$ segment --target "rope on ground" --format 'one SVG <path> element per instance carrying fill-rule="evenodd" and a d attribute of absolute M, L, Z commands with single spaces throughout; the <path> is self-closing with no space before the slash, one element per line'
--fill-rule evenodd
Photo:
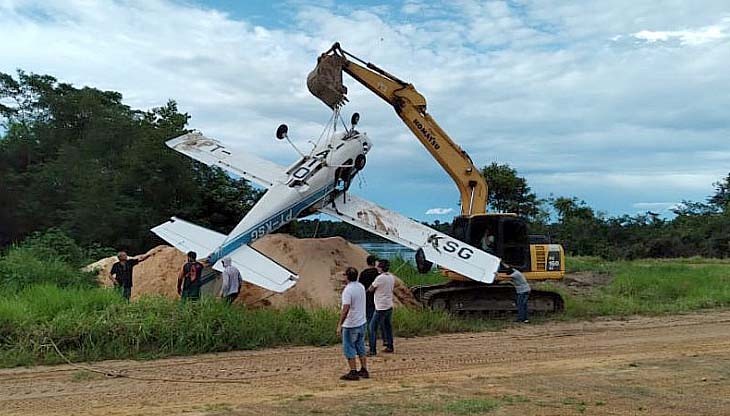
<path fill-rule="evenodd" d="M 74 363 L 63 354 L 52 339 L 46 338 L 50 345 L 59 357 L 63 360 L 70 366 L 79 369 L 103 375 L 107 377 L 118 378 L 124 378 L 138 381 L 159 382 L 182 383 L 209 384 L 250 384 L 253 380 L 245 379 L 214 379 L 210 378 L 194 379 L 181 379 L 162 377 L 149 377 L 135 376 L 112 370 L 102 369 L 80 364 Z M 42 346 L 48 346 L 48 344 Z"/>

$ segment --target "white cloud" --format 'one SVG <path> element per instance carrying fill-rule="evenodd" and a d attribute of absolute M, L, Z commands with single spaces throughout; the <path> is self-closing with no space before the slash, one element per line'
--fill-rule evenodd
<path fill-rule="evenodd" d="M 631 35 L 637 39 L 644 40 L 650 43 L 654 43 L 660 41 L 664 42 L 675 39 L 679 41 L 681 45 L 699 45 L 720 40 L 727 39 L 730 35 L 730 18 L 723 18 L 720 24 L 716 25 L 707 26 L 695 29 L 691 29 L 668 31 L 662 31 L 642 30 Z"/>
<path fill-rule="evenodd" d="M 444 215 L 452 213 L 454 210 L 451 208 L 430 208 L 424 213 L 427 215 Z"/>
<path fill-rule="evenodd" d="M 668 212 L 679 207 L 681 204 L 678 202 L 637 202 L 632 205 L 633 207 L 638 209 L 642 211 L 651 211 Z"/>

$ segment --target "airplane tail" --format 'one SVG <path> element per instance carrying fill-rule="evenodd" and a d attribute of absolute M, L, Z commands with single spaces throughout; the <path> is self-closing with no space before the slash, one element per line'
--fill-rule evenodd
<path fill-rule="evenodd" d="M 279 293 L 286 291 L 294 285 L 298 279 L 297 273 L 287 269 L 251 247 L 244 245 L 230 255 L 232 264 L 238 268 L 244 280 L 272 291 Z M 174 217 L 167 222 L 153 228 L 150 230 L 182 252 L 195 251 L 200 259 L 207 257 L 225 241 L 226 235 L 202 227 Z M 212 268 L 223 272 L 222 261 L 218 261 Z"/>

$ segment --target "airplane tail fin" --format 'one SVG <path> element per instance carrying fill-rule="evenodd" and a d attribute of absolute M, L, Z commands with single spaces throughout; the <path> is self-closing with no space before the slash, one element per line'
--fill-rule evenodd
<path fill-rule="evenodd" d="M 279 293 L 286 291 L 294 285 L 298 279 L 297 274 L 287 269 L 249 246 L 245 245 L 234 251 L 230 256 L 232 264 L 238 268 L 244 280 L 272 291 Z M 167 222 L 153 228 L 150 230 L 182 252 L 195 251 L 200 259 L 207 257 L 225 241 L 225 235 L 185 221 L 174 217 Z M 223 271 L 222 261 L 218 261 L 212 268 L 218 271 Z"/>

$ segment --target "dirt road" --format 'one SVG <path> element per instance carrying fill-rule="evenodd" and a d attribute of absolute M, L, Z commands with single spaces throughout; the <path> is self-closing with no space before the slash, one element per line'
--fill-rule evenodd
<path fill-rule="evenodd" d="M 8 415 L 72 414 L 77 415 L 200 415 L 307 414 L 398 415 L 478 414 L 511 415 L 627 414 L 652 415 L 730 415 L 730 311 L 678 316 L 590 322 L 560 322 L 510 328 L 505 331 L 396 340 L 397 354 L 379 356 L 371 361 L 372 379 L 346 383 L 337 379 L 345 367 L 338 348 L 294 348 L 220 354 L 142 362 L 114 361 L 95 363 L 95 367 L 124 372 L 132 377 L 198 380 L 204 383 L 148 381 L 106 377 L 67 366 L 0 370 L 0 413 Z"/>

